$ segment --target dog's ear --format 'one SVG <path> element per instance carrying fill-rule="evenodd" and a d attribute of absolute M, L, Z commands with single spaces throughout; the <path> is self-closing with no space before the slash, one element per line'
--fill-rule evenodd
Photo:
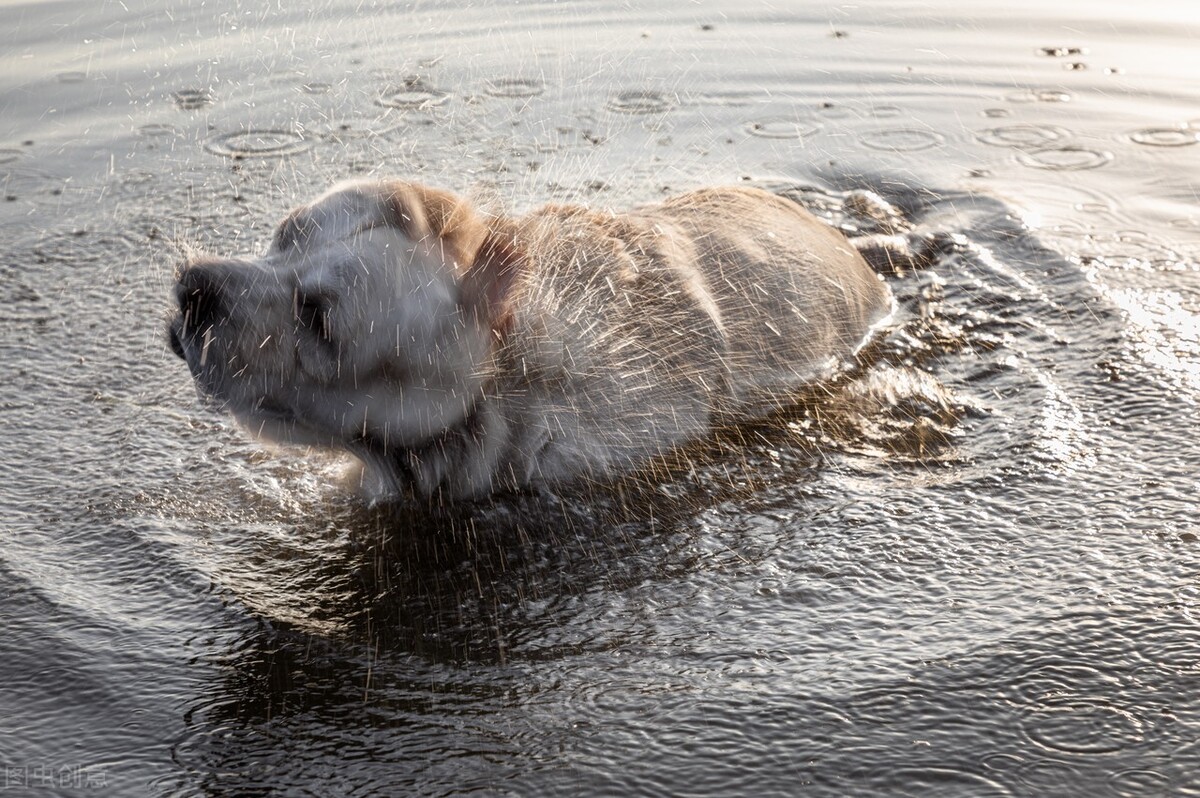
<path fill-rule="evenodd" d="M 487 236 L 487 229 L 467 201 L 447 191 L 416 184 L 396 181 L 386 186 L 386 201 L 391 223 L 413 241 L 421 241 L 436 238 L 444 250 L 448 261 L 464 270 L 472 260 L 472 256 Z"/>
<path fill-rule="evenodd" d="M 488 233 L 477 250 L 473 262 L 462 278 L 463 303 L 477 312 L 482 322 L 502 336 L 507 333 L 512 321 L 512 316 L 509 295 L 514 282 L 524 268 L 525 256 L 517 244 L 514 233 L 510 231 L 493 230 Z"/>
<path fill-rule="evenodd" d="M 414 241 L 429 241 L 434 238 L 442 249 L 444 260 L 459 270 L 463 303 L 481 322 L 503 336 L 512 320 L 507 298 L 513 282 L 522 269 L 525 257 L 516 242 L 516 232 L 506 220 L 496 219 L 491 227 L 485 224 L 469 202 L 449 192 L 417 184 L 395 181 L 385 186 L 389 222 Z"/>

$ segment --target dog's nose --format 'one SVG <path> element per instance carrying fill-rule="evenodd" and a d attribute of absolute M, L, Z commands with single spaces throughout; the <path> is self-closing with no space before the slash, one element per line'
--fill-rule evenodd
<path fill-rule="evenodd" d="M 227 277 L 225 270 L 216 267 L 214 263 L 201 261 L 187 264 L 180 271 L 175 289 L 175 297 L 181 313 L 184 326 L 193 330 L 212 325 L 220 313 L 222 295 Z"/>

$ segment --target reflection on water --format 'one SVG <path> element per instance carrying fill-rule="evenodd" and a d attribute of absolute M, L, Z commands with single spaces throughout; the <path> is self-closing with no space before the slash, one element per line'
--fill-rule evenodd
<path fill-rule="evenodd" d="M 63 3 L 22 5 L 0 60 L 6 112 L 0 124 L 0 420 L 0 606 L 7 632 L 0 645 L 0 762 L 30 795 L 56 791 L 33 777 L 61 767 L 104 778 L 105 794 L 321 794 L 1200 795 L 1197 475 L 1200 363 L 1194 26 L 1170 4 L 1035 6 L 780 10 L 743 4 L 688 10 L 601 2 L 511 9 L 446 4 L 363 12 L 333 0 L 300 13 L 226 3 L 139 10 Z M 304 452 L 265 450 L 198 402 L 161 329 L 180 251 L 251 252 L 288 206 L 352 174 L 402 174 L 472 194 L 489 211 L 559 200 L 620 207 L 704 184 L 753 182 L 791 197 L 849 234 L 889 236 L 923 256 L 884 262 L 900 305 L 895 325 L 846 374 L 809 392 L 768 423 L 730 429 L 621 481 L 458 506 L 364 506 L 344 463 Z"/>

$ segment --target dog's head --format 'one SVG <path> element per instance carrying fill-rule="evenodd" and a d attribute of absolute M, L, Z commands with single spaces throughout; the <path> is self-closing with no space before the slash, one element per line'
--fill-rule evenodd
<path fill-rule="evenodd" d="M 170 345 L 187 363 L 201 391 L 219 402 L 254 433 L 283 442 L 377 451 L 418 447 L 465 420 L 487 382 L 494 337 L 504 323 L 503 297 L 516 266 L 510 238 L 490 231 L 465 202 L 445 192 L 397 181 L 361 181 L 341 185 L 290 214 L 279 227 L 266 254 L 254 260 L 198 259 L 182 265 L 174 293 L 179 308 L 170 324 Z"/>

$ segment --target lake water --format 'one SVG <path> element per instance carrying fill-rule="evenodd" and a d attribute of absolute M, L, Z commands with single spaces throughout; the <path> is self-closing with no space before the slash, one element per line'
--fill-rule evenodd
<path fill-rule="evenodd" d="M 0 577 L 0 795 L 729 795 L 1100 796 L 1200 795 L 1200 207 L 1200 13 L 1186 3 L 738 2 L 379 3 L 117 2 L 0 2 Z M 623 207 L 701 185 L 749 182 L 782 190 L 851 230 L 866 223 L 841 212 L 841 191 L 870 188 L 891 199 L 920 229 L 958 237 L 931 268 L 889 279 L 903 307 L 895 328 L 852 378 L 807 397 L 776 422 L 696 451 L 693 463 L 626 486 L 454 508 L 368 507 L 341 478 L 341 463 L 299 451 L 268 452 L 197 400 L 184 365 L 169 352 L 164 331 L 173 272 L 186 247 L 250 254 L 286 210 L 348 175 L 403 175 L 522 210 L 553 199 Z"/>

